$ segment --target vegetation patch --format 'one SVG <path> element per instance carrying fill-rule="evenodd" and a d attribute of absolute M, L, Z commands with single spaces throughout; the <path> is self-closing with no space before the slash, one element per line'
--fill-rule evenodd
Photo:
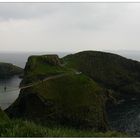
<path fill-rule="evenodd" d="M 102 132 L 96 132 L 92 130 L 88 131 L 89 130 L 82 130 L 65 127 L 59 126 L 48 127 L 44 127 L 40 125 L 35 124 L 34 122 L 22 120 L 11 120 L 10 122 L 0 123 L 0 137 L 126 137 L 130 136 L 128 134 L 114 131 Z"/>

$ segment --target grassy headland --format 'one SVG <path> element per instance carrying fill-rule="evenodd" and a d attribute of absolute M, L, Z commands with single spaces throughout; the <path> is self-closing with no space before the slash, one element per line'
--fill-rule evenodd
<path fill-rule="evenodd" d="M 119 136 L 123 136 L 123 133 L 113 132 L 108 132 L 110 129 L 108 117 L 112 111 L 108 112 L 108 108 L 116 109 L 113 107 L 118 105 L 119 100 L 124 99 L 128 101 L 135 97 L 135 98 L 139 99 L 140 95 L 140 87 L 139 89 L 140 81 L 140 74 L 139 72 L 140 68 L 140 64 L 139 62 L 127 59 L 118 55 L 108 53 L 91 51 L 87 51 L 67 56 L 61 59 L 56 55 L 30 56 L 28 60 L 24 72 L 24 77 L 22 81 L 21 86 L 40 81 L 37 85 L 21 90 L 20 94 L 17 100 L 7 109 L 5 111 L 11 118 L 16 119 L 22 119 L 27 120 L 27 122 L 33 121 L 40 125 L 43 125 L 43 131 L 45 137 L 50 125 L 52 129 L 52 131 L 55 130 L 52 137 L 58 134 L 57 131 L 60 130 L 60 137 L 65 136 L 79 136 L 77 137 L 90 136 L 92 137 L 97 136 L 102 137 L 114 135 Z M 52 76 L 61 74 L 65 74 L 58 78 L 46 80 L 45 79 Z M 57 130 L 55 126 L 61 126 Z M 47 136 L 51 137 L 51 133 Z"/>

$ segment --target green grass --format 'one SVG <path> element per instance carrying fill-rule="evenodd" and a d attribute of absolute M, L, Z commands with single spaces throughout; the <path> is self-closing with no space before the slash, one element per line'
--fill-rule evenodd
<path fill-rule="evenodd" d="M 61 121 L 66 119 L 65 123 L 69 123 L 81 127 L 86 125 L 87 126 L 97 128 L 102 127 L 106 127 L 106 124 L 103 115 L 104 112 L 102 106 L 103 106 L 103 102 L 101 99 L 101 95 L 103 91 L 95 82 L 86 76 L 81 74 L 79 75 L 70 74 L 60 78 L 47 81 L 37 86 L 33 87 L 32 88 L 34 94 L 35 92 L 40 95 L 45 99 L 51 101 L 53 101 L 54 106 L 50 112 L 54 112 L 52 116 L 55 118 L 54 120 L 58 117 Z M 51 107 L 48 109 L 47 110 L 51 109 Z"/>
<path fill-rule="evenodd" d="M 125 58 L 118 55 L 109 53 L 94 51 L 85 51 L 70 55 L 69 55 L 63 58 L 64 64 L 65 62 L 65 67 L 76 69 L 79 71 L 83 72 L 86 75 L 90 77 L 97 82 L 101 84 L 100 85 L 106 88 L 112 89 L 116 91 L 117 92 L 121 92 L 123 95 L 124 93 L 134 96 L 132 95 L 137 94 L 139 97 L 140 91 L 140 72 L 139 74 L 140 68 L 140 62 L 135 61 L 128 59 Z"/>
<path fill-rule="evenodd" d="M 26 65 L 25 70 L 24 80 L 21 82 L 24 84 L 32 83 L 32 82 L 40 80 L 53 75 L 58 75 L 64 73 L 72 73 L 74 72 L 70 69 L 66 67 L 62 67 L 64 66 L 48 63 L 46 62 L 50 59 L 44 56 L 31 56 Z M 52 58 L 53 60 L 53 55 Z"/>
<path fill-rule="evenodd" d="M 0 107 L 0 121 L 1 123 L 8 122 L 10 121 L 8 117 L 1 109 Z"/>
<path fill-rule="evenodd" d="M 81 130 L 70 128 L 63 127 L 59 126 L 51 127 L 45 127 L 41 126 L 29 121 L 17 120 L 13 120 L 10 122 L 0 123 L 0 137 L 128 137 L 129 135 L 124 133 L 112 131 L 104 132 L 106 133 L 100 132 L 95 132 L 91 130 Z"/>

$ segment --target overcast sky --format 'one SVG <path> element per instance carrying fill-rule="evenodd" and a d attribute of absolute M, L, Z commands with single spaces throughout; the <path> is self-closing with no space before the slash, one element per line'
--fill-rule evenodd
<path fill-rule="evenodd" d="M 64 52 L 67 51 L 96 50 L 121 50 L 119 49 L 128 50 L 140 50 L 140 3 L 0 3 L 0 51 L 56 51 Z"/>

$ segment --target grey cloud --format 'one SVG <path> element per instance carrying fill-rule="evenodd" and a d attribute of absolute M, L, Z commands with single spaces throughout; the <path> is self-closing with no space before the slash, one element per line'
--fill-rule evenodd
<path fill-rule="evenodd" d="M 107 50 L 116 49 L 140 49 L 140 41 L 139 43 L 140 29 L 139 27 L 140 23 L 140 4 L 128 3 L 0 3 L 0 41 L 0 50 L 23 51 L 73 51 L 91 49 L 98 50 L 109 49 Z"/>
<path fill-rule="evenodd" d="M 57 11 L 57 4 L 56 6 L 52 4 L 46 3 L 0 3 L 0 18 L 5 20 L 10 19 L 26 19 L 33 18 L 41 16 L 47 15 L 54 12 L 56 9 Z"/>

